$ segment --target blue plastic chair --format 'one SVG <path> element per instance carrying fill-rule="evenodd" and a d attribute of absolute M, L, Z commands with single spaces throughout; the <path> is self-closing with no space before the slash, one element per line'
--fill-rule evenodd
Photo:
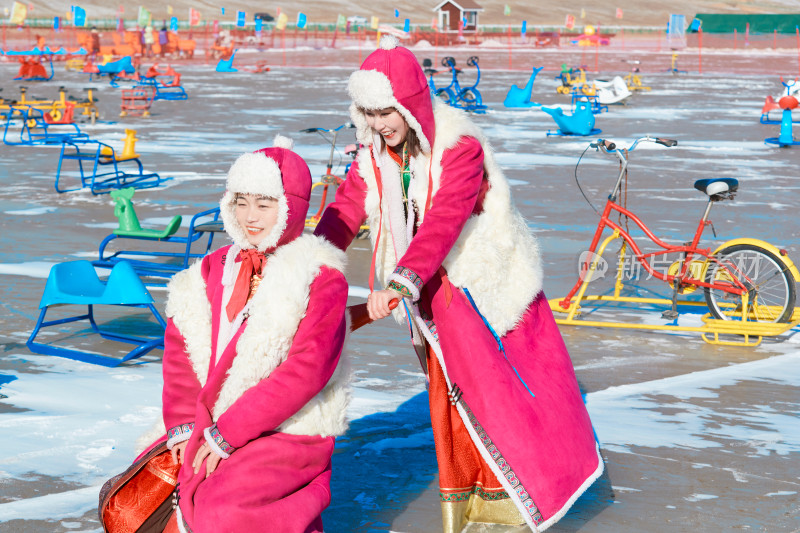
<path fill-rule="evenodd" d="M 153 230 L 143 230 L 139 233 L 116 230 L 104 238 L 99 247 L 99 259 L 92 262 L 94 266 L 110 268 L 121 262 L 129 263 L 139 276 L 163 278 L 170 278 L 176 273 L 189 267 L 192 261 L 205 256 L 210 252 L 215 234 L 224 231 L 220 215 L 220 208 L 216 207 L 196 214 L 192 216 L 186 237 L 173 234 L 159 235 Z M 146 246 L 147 249 L 138 249 L 136 241 L 166 243 L 155 247 Z M 165 285 L 166 281 L 156 281 L 149 279 L 144 283 L 148 286 L 158 286 Z M 121 248 L 115 251 L 107 249 L 108 245 L 113 242 L 112 248 Z"/>
<path fill-rule="evenodd" d="M 45 120 L 44 111 L 29 105 L 22 106 L 13 104 L 9 106 L 3 137 L 3 143 L 10 146 L 58 145 L 66 141 L 78 143 L 89 141 L 88 133 L 81 132 L 77 124 L 73 123 L 65 124 L 50 124 Z M 9 135 L 11 126 L 19 122 L 20 130 L 18 136 L 14 134 Z"/>
<path fill-rule="evenodd" d="M 138 156 L 132 157 L 119 157 L 112 146 L 96 140 L 84 140 L 79 144 L 72 140 L 65 139 L 61 143 L 61 147 L 54 185 L 57 192 L 61 193 L 74 191 L 89 187 L 92 194 L 96 195 L 108 193 L 112 190 L 128 187 L 142 189 L 158 187 L 172 178 L 162 178 L 159 174 L 154 172 L 146 173 Z M 64 170 L 64 161 L 76 161 L 79 175 L 79 183 L 74 186 L 65 186 L 61 183 Z M 123 164 L 129 167 L 135 166 L 132 172 L 121 169 Z"/>
<path fill-rule="evenodd" d="M 111 331 L 99 328 L 94 318 L 94 305 L 112 305 L 143 308 L 149 308 L 163 330 L 167 324 L 156 309 L 152 298 L 130 264 L 122 261 L 114 266 L 106 283 L 100 280 L 90 262 L 81 260 L 56 264 L 51 269 L 39 307 L 41 311 L 35 327 L 26 343 L 28 348 L 35 353 L 59 356 L 94 364 L 111 367 L 146 354 L 155 348 L 163 348 L 163 334 L 156 337 L 139 337 Z M 93 332 L 106 339 L 133 344 L 136 346 L 121 359 L 75 349 L 34 342 L 42 328 L 88 319 Z M 48 321 L 44 319 L 49 307 L 69 304 L 76 305 L 85 305 L 89 308 L 86 314 Z"/>
<path fill-rule="evenodd" d="M 170 101 L 185 100 L 189 98 L 183 87 L 179 85 L 177 86 L 165 86 L 158 81 L 156 77 L 149 78 L 145 77 L 140 80 L 139 85 L 153 88 L 154 92 L 153 100 L 168 100 Z"/>

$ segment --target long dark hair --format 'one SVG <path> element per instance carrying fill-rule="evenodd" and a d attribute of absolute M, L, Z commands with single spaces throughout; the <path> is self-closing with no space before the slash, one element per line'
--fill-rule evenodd
<path fill-rule="evenodd" d="M 406 138 L 407 147 L 409 155 L 414 157 L 418 156 L 421 151 L 421 144 L 415 130 L 409 126 Z"/>

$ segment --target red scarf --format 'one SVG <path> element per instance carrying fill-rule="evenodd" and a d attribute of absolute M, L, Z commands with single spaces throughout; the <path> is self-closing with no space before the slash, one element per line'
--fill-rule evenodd
<path fill-rule="evenodd" d="M 260 274 L 267 260 L 266 254 L 255 249 L 245 249 L 240 251 L 236 258 L 236 262 L 241 262 L 240 267 L 230 300 L 226 308 L 228 319 L 231 323 L 239 312 L 243 309 L 247 302 L 250 295 L 250 284 L 253 274 Z"/>

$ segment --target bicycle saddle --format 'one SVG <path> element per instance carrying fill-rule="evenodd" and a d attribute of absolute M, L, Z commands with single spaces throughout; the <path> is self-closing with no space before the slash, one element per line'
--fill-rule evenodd
<path fill-rule="evenodd" d="M 694 183 L 694 187 L 698 190 L 705 193 L 714 200 L 722 200 L 732 198 L 732 194 L 738 190 L 738 180 L 734 178 L 708 178 L 698 180 Z"/>

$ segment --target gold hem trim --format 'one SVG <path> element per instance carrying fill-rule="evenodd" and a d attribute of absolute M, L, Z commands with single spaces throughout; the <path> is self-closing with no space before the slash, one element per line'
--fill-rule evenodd
<path fill-rule="evenodd" d="M 524 525 L 525 521 L 511 498 L 507 498 L 500 500 L 485 500 L 473 493 L 468 500 L 453 502 L 441 502 L 443 529 L 443 533 L 460 533 L 465 525 L 469 522 L 486 523 L 508 525 Z"/>

